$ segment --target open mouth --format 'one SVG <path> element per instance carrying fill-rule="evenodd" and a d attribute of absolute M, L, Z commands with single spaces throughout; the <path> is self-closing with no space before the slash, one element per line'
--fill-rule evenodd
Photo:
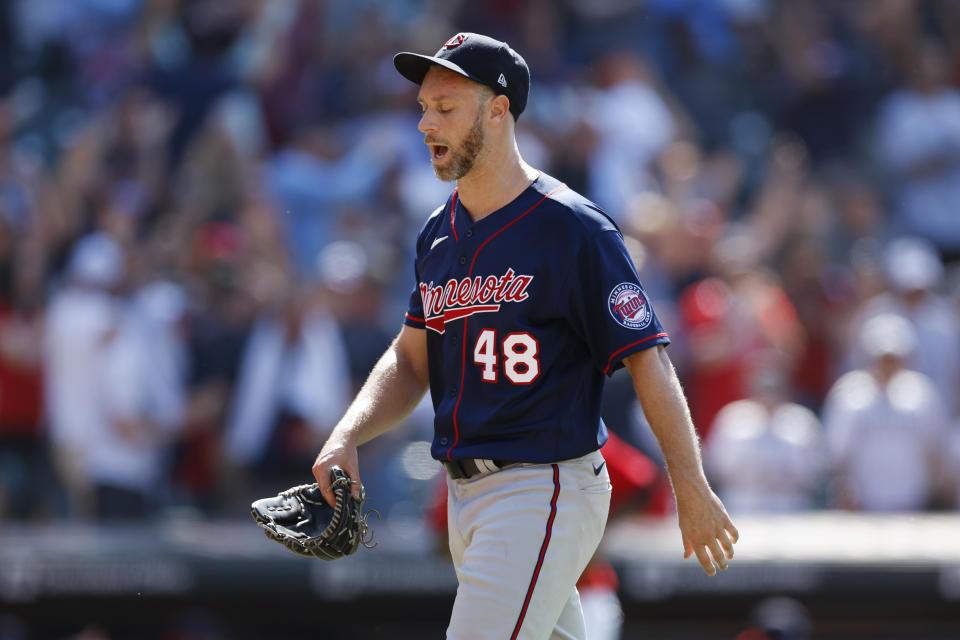
<path fill-rule="evenodd" d="M 444 158 L 447 154 L 449 149 L 446 145 L 435 144 L 431 145 L 432 157 L 433 161 L 438 161 Z"/>

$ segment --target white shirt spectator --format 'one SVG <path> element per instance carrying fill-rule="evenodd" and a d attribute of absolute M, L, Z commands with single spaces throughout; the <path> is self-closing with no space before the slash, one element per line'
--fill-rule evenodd
<path fill-rule="evenodd" d="M 936 292 L 943 276 L 943 265 L 932 244 L 919 238 L 903 237 L 892 241 L 885 251 L 885 267 L 892 292 L 880 295 L 867 303 L 853 325 L 853 335 L 858 335 L 865 324 L 875 317 L 886 314 L 893 314 L 908 320 L 913 326 L 913 346 L 906 360 L 906 366 L 929 377 L 946 403 L 945 408 L 950 415 L 956 415 L 960 407 L 957 397 L 960 392 L 960 320 L 955 307 L 948 299 Z M 851 369 L 866 367 L 870 358 L 859 341 L 853 341 L 849 361 Z"/>
<path fill-rule="evenodd" d="M 97 232 L 81 238 L 72 251 L 62 285 L 51 296 L 45 319 L 43 350 L 45 378 L 45 409 L 48 417 L 54 462 L 70 502 L 72 515 L 88 515 L 93 509 L 91 466 L 89 442 L 105 428 L 108 418 L 102 395 L 104 364 L 108 347 L 119 326 L 121 311 L 117 298 L 109 292 L 123 277 L 124 257 L 117 243 L 107 234 Z"/>
<path fill-rule="evenodd" d="M 89 457 L 89 471 L 95 483 L 144 493 L 160 491 L 163 481 L 166 448 L 183 424 L 185 397 L 185 346 L 177 325 L 185 310 L 185 297 L 175 284 L 158 282 L 141 289 L 125 309 L 117 330 L 105 346 L 99 395 L 107 418 L 89 436 L 86 446 Z"/>
<path fill-rule="evenodd" d="M 625 213 L 626 205 L 635 194 L 653 187 L 650 172 L 652 163 L 674 138 L 677 127 L 673 115 L 657 91 L 650 84 L 638 79 L 625 79 L 598 93 L 588 111 L 590 115 L 589 125 L 597 135 L 596 145 L 589 159 L 589 195 L 615 219 L 622 220 Z"/>
<path fill-rule="evenodd" d="M 843 493 L 837 497 L 843 505 L 869 511 L 913 511 L 925 509 L 935 496 L 946 440 L 946 419 L 941 398 L 934 384 L 923 374 L 903 368 L 903 364 L 914 349 L 916 336 L 912 325 L 901 316 L 881 313 L 865 322 L 858 337 L 861 348 L 872 360 L 869 369 L 856 370 L 842 376 L 828 393 L 823 410 L 823 421 L 831 456 Z"/>
<path fill-rule="evenodd" d="M 46 376 L 45 398 L 52 439 L 55 445 L 71 449 L 79 456 L 87 439 L 105 420 L 99 389 L 101 371 L 105 350 L 119 323 L 120 309 L 117 300 L 108 290 L 122 279 L 124 258 L 118 245 L 109 235 L 97 232 L 81 238 L 74 247 L 65 273 L 63 286 L 53 293 L 48 308 L 44 333 L 44 356 Z"/>
<path fill-rule="evenodd" d="M 853 504 L 857 509 L 869 511 L 914 511 L 926 508 L 933 496 L 935 476 L 941 449 L 944 445 L 944 417 L 938 393 L 928 378 L 917 372 L 902 369 L 884 386 L 868 371 L 853 371 L 841 377 L 828 395 L 824 410 L 824 423 L 831 454 L 836 468 L 843 478 Z"/>
<path fill-rule="evenodd" d="M 932 381 L 921 373 L 902 367 L 916 345 L 915 331 L 909 321 L 895 314 L 880 314 L 864 322 L 858 337 L 861 349 L 871 358 L 870 368 L 852 371 L 841 377 L 828 393 L 823 410 L 823 421 L 831 457 L 843 492 L 838 499 L 847 506 L 869 511 L 912 511 L 925 509 L 935 497 L 946 441 L 946 417 L 942 398 Z"/>
<path fill-rule="evenodd" d="M 748 399 L 730 403 L 719 412 L 704 448 L 704 461 L 708 472 L 727 508 L 732 512 L 790 512 L 811 509 L 825 470 L 821 426 L 815 414 L 803 406 L 788 402 L 771 409 L 759 401 Z"/>
<path fill-rule="evenodd" d="M 908 306 L 895 295 L 884 294 L 871 301 L 863 310 L 863 323 L 881 314 L 892 313 L 904 317 L 915 327 L 916 345 L 906 362 L 908 368 L 924 374 L 935 386 L 940 397 L 953 400 L 952 407 L 949 403 L 945 408 L 950 414 L 957 411 L 956 401 L 960 385 L 960 319 L 948 302 L 939 296 L 930 294 L 914 306 Z M 863 354 L 855 356 L 855 361 L 862 365 L 865 361 Z"/>
<path fill-rule="evenodd" d="M 51 437 L 55 444 L 71 448 L 78 456 L 91 434 L 100 429 L 106 419 L 100 391 L 102 369 L 105 351 L 119 320 L 119 308 L 116 299 L 104 291 L 86 288 L 69 287 L 52 295 L 46 318 L 44 353 L 46 378 L 46 408 L 49 419 Z"/>

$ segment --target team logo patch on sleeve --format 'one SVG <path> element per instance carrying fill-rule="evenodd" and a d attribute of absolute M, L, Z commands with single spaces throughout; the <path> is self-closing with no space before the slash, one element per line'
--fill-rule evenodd
<path fill-rule="evenodd" d="M 650 306 L 647 302 L 641 289 L 636 283 L 624 282 L 614 287 L 608 298 L 608 308 L 613 318 L 621 325 L 629 329 L 644 329 L 650 325 L 653 315 Z"/>

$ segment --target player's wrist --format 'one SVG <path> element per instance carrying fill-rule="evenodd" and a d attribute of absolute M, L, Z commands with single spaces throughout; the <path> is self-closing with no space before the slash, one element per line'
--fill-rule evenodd
<path fill-rule="evenodd" d="M 334 427 L 329 436 L 325 448 L 329 448 L 336 447 L 340 448 L 355 447 L 359 444 L 359 437 L 356 431 L 355 425 L 351 422 L 342 421 Z"/>
<path fill-rule="evenodd" d="M 671 482 L 673 489 L 678 501 L 687 498 L 693 499 L 702 498 L 711 495 L 712 491 L 706 478 L 703 474 L 677 474 L 671 476 Z"/>

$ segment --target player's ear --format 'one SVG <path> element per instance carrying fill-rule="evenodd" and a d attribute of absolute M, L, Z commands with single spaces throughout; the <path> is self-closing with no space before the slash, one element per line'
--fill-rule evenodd
<path fill-rule="evenodd" d="M 509 99 L 504 95 L 496 95 L 491 99 L 489 107 L 491 119 L 498 121 L 498 122 L 504 120 L 509 113 Z"/>

